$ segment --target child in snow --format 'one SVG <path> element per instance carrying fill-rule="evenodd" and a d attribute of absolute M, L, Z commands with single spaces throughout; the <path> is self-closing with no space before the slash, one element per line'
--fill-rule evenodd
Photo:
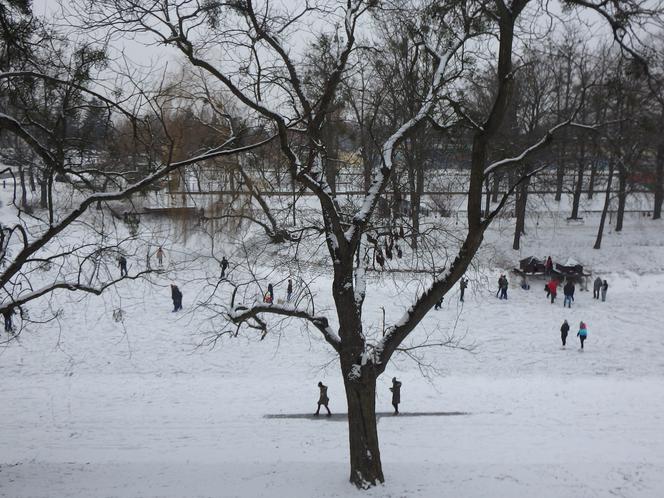
<path fill-rule="evenodd" d="M 392 404 L 395 410 L 394 415 L 399 415 L 398 407 L 400 400 L 400 390 L 402 383 L 394 377 L 392 380 L 392 387 L 389 389 L 392 393 Z"/>
<path fill-rule="evenodd" d="M 329 400 L 327 393 L 328 387 L 321 382 L 319 382 L 318 385 L 320 392 L 317 410 L 314 415 L 318 417 L 321 405 L 325 407 L 328 413 L 327 416 L 332 416 L 328 406 Z"/>
<path fill-rule="evenodd" d="M 550 296 L 552 305 L 554 303 L 555 299 L 557 296 L 557 291 L 558 283 L 555 279 L 551 279 L 547 285 L 547 296 Z"/>
<path fill-rule="evenodd" d="M 580 340 L 580 349 L 583 350 L 584 348 L 584 341 L 586 340 L 588 332 L 587 331 L 587 327 L 585 323 L 581 321 L 580 324 L 579 332 L 577 334 Z"/>
<path fill-rule="evenodd" d="M 562 344 L 563 348 L 566 344 L 566 341 L 570 327 L 567 320 L 564 320 L 564 321 L 560 329 L 561 335 Z"/>
<path fill-rule="evenodd" d="M 164 252 L 162 247 L 160 246 L 156 252 L 156 256 L 158 261 L 158 265 L 161 267 L 163 266 L 163 262 Z"/>
<path fill-rule="evenodd" d="M 268 284 L 268 289 L 264 296 L 264 302 L 268 304 L 272 304 L 273 303 L 274 295 L 273 286 L 272 284 Z"/>

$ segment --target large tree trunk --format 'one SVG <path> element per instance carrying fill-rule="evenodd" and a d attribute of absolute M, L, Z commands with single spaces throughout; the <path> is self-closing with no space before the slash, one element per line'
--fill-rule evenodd
<path fill-rule="evenodd" d="M 610 203 L 611 197 L 611 186 L 613 175 L 614 168 L 612 163 L 609 167 L 609 172 L 607 180 L 605 199 L 597 235 L 596 240 L 594 245 L 594 249 L 600 249 L 602 240 L 604 227 Z"/>
<path fill-rule="evenodd" d="M 376 377 L 364 369 L 360 379 L 350 381 L 351 371 L 342 367 L 348 408 L 348 419 L 350 458 L 350 481 L 360 488 L 366 488 L 384 482 L 378 439 L 375 409 Z"/>
<path fill-rule="evenodd" d="M 661 219 L 662 207 L 664 196 L 664 135 L 660 134 L 660 137 L 657 152 L 655 174 L 654 199 L 653 219 Z M 661 121 L 664 126 L 664 114 L 663 112 Z"/>
<path fill-rule="evenodd" d="M 495 202 L 494 203 L 498 202 L 498 201 L 500 186 L 501 175 L 496 173 L 494 173 L 492 181 L 491 202 Z"/>
<path fill-rule="evenodd" d="M 22 210 L 26 211 L 28 210 L 27 193 L 25 177 L 25 172 L 23 166 L 19 166 L 19 174 L 21 190 L 21 198 L 20 205 Z"/>
<path fill-rule="evenodd" d="M 39 183 L 40 187 L 40 208 L 45 209 L 48 207 L 48 189 L 47 187 L 48 183 L 46 179 L 42 179 Z"/>
<path fill-rule="evenodd" d="M 581 142 L 577 167 L 577 173 L 573 197 L 572 212 L 570 218 L 574 220 L 579 219 L 579 207 L 582 190 L 585 165 L 585 143 L 582 139 Z"/>
<path fill-rule="evenodd" d="M 516 220 L 513 244 L 513 250 L 520 250 L 520 238 L 525 232 L 525 219 L 529 184 L 530 182 L 530 178 L 526 178 L 518 188 L 516 198 Z M 526 174 L 525 170 L 523 174 Z"/>
<path fill-rule="evenodd" d="M 627 193 L 626 190 L 626 176 L 627 174 L 625 166 L 621 163 L 618 168 L 619 191 L 618 192 L 618 206 L 616 226 L 615 231 L 618 232 L 622 231 L 623 226 L 625 209 Z"/>

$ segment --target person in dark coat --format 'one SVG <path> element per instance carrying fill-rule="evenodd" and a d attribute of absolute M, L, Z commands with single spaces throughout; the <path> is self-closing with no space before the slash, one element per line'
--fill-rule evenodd
<path fill-rule="evenodd" d="M 604 280 L 601 287 L 601 299 L 603 303 L 606 299 L 606 295 L 608 288 L 608 284 L 606 280 Z"/>
<path fill-rule="evenodd" d="M 444 300 L 444 296 L 437 301 L 434 307 L 435 310 L 438 310 L 442 308 L 442 304 Z"/>
<path fill-rule="evenodd" d="M 13 327 L 12 318 L 14 313 L 15 313 L 13 309 L 8 309 L 4 311 L 3 312 L 4 322 L 4 326 L 5 332 L 9 333 L 13 333 Z"/>
<path fill-rule="evenodd" d="M 392 393 L 392 404 L 395 410 L 394 414 L 397 415 L 399 414 L 398 406 L 400 402 L 400 390 L 402 383 L 395 378 L 397 377 L 393 377 L 392 382 L 392 386 L 390 390 Z"/>
<path fill-rule="evenodd" d="M 317 410 L 314 415 L 318 417 L 321 406 L 325 407 L 328 413 L 327 416 L 331 416 L 331 412 L 328 406 L 329 400 L 327 393 L 328 387 L 321 382 L 319 382 L 318 385 L 320 392 L 318 403 Z"/>
<path fill-rule="evenodd" d="M 172 299 L 174 307 L 173 312 L 176 312 L 182 309 L 182 300 L 183 296 L 181 292 L 177 286 L 173 284 L 171 284 L 171 289 Z"/>
<path fill-rule="evenodd" d="M 225 278 L 225 274 L 229 264 L 228 261 L 225 256 L 223 256 L 220 264 L 221 268 L 221 273 L 220 277 L 221 279 Z"/>
<path fill-rule="evenodd" d="M 545 265 L 545 275 L 547 275 L 547 276 L 551 274 L 553 269 L 553 262 L 551 256 L 548 256 Z"/>
<path fill-rule="evenodd" d="M 508 285 L 508 281 L 504 274 L 499 279 L 499 299 L 508 299 L 507 295 Z"/>
<path fill-rule="evenodd" d="M 566 344 L 566 341 L 570 327 L 566 319 L 564 321 L 560 329 L 561 335 L 562 344 L 563 348 Z"/>
<path fill-rule="evenodd" d="M 127 271 L 127 261 L 125 257 L 124 256 L 120 256 L 118 260 L 120 271 L 121 277 L 127 276 L 128 272 Z"/>
<path fill-rule="evenodd" d="M 563 306 L 567 305 L 571 309 L 571 304 L 574 299 L 575 286 L 571 280 L 568 280 L 563 289 L 564 295 L 564 301 Z"/>
<path fill-rule="evenodd" d="M 600 277 L 599 276 L 594 280 L 593 285 L 593 298 L 595 299 L 599 299 L 600 297 L 600 291 L 602 287 L 602 281 Z"/>
<path fill-rule="evenodd" d="M 288 279 L 287 294 L 287 301 L 289 301 L 290 302 L 292 297 L 293 287 L 292 280 L 290 279 Z"/>
<path fill-rule="evenodd" d="M 468 280 L 466 278 L 462 277 L 460 281 L 459 287 L 460 289 L 460 301 L 464 303 L 464 299 L 465 289 L 466 289 L 468 284 Z"/>

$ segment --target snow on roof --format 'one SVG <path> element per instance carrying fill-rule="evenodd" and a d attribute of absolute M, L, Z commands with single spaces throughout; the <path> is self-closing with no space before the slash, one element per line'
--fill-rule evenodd
<path fill-rule="evenodd" d="M 581 264 L 573 258 L 569 257 L 565 263 L 564 262 L 564 266 L 571 267 L 579 265 L 580 266 Z"/>

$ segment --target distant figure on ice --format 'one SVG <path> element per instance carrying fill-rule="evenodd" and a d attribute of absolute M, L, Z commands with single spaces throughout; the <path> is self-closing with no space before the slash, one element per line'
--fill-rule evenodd
<path fill-rule="evenodd" d="M 288 279 L 287 294 L 287 301 L 290 302 L 292 298 L 293 287 L 292 280 L 290 279 Z"/>
<path fill-rule="evenodd" d="M 498 280 L 499 290 L 498 288 L 499 299 L 508 299 L 507 295 L 508 285 L 508 281 L 505 275 L 503 273 Z"/>
<path fill-rule="evenodd" d="M 173 312 L 176 312 L 182 309 L 182 300 L 183 296 L 181 292 L 177 286 L 173 284 L 171 284 L 171 289 L 172 299 L 174 307 Z"/>
<path fill-rule="evenodd" d="M 564 293 L 564 301 L 563 306 L 567 305 L 567 307 L 571 308 L 571 304 L 574 299 L 575 286 L 571 280 L 568 280 L 563 289 Z"/>
<path fill-rule="evenodd" d="M 9 333 L 13 333 L 13 327 L 12 318 L 14 313 L 15 313 L 13 309 L 8 309 L 4 311 L 3 312 L 4 322 L 4 326 L 5 332 Z"/>
<path fill-rule="evenodd" d="M 393 377 L 392 382 L 392 386 L 390 390 L 392 393 L 392 404 L 395 410 L 394 414 L 397 415 L 399 414 L 398 406 L 400 402 L 400 390 L 402 383 L 395 378 L 397 377 Z"/>
<path fill-rule="evenodd" d="M 223 279 L 225 278 L 225 274 L 229 264 L 227 258 L 224 256 L 222 259 L 220 264 L 221 268 L 221 273 L 220 278 Z"/>
<path fill-rule="evenodd" d="M 158 264 L 161 268 L 163 266 L 163 262 L 164 252 L 162 246 L 160 246 L 156 252 L 157 262 L 158 260 Z"/>
<path fill-rule="evenodd" d="M 602 281 L 600 277 L 599 276 L 594 280 L 593 287 L 593 298 L 595 299 L 599 299 L 600 297 L 600 291 L 602 287 Z"/>
<path fill-rule="evenodd" d="M 264 296 L 263 300 L 265 303 L 272 304 L 274 299 L 274 295 L 273 286 L 272 284 L 268 284 L 268 289 Z"/>
<path fill-rule="evenodd" d="M 550 297 L 552 305 L 554 303 L 556 296 L 557 298 L 557 293 L 558 281 L 554 279 L 551 279 L 546 285 L 547 297 Z"/>
<path fill-rule="evenodd" d="M 464 298 L 465 290 L 467 287 L 468 283 L 468 279 L 462 277 L 460 281 L 459 287 L 460 289 L 460 301 L 464 303 Z"/>
<path fill-rule="evenodd" d="M 553 262 L 551 256 L 548 256 L 545 265 L 545 275 L 547 275 L 547 276 L 551 274 L 553 269 Z"/>
<path fill-rule="evenodd" d="M 587 333 L 587 328 L 586 324 L 582 321 L 581 320 L 579 328 L 579 332 L 577 334 L 580 340 L 580 349 L 583 350 L 584 348 L 584 341 L 586 340 L 588 332 Z"/>
<path fill-rule="evenodd" d="M 127 271 L 127 261 L 125 257 L 121 255 L 118 259 L 118 263 L 119 263 L 121 277 L 127 276 L 128 272 Z"/>
<path fill-rule="evenodd" d="M 434 307 L 435 310 L 437 310 L 441 309 L 443 301 L 444 301 L 444 296 L 437 301 Z"/>
<path fill-rule="evenodd" d="M 321 382 L 319 382 L 318 385 L 320 392 L 318 403 L 317 410 L 314 415 L 318 417 L 320 410 L 321 406 L 325 407 L 328 413 L 327 414 L 328 417 L 332 415 L 328 406 L 329 400 L 327 393 L 328 387 Z"/>
<path fill-rule="evenodd" d="M 603 303 L 606 299 L 606 295 L 608 288 L 608 284 L 606 280 L 604 280 L 601 287 L 601 299 Z"/>
<path fill-rule="evenodd" d="M 560 329 L 561 335 L 562 346 L 565 347 L 566 345 L 566 341 L 570 327 L 567 320 L 564 320 L 564 321 Z"/>

